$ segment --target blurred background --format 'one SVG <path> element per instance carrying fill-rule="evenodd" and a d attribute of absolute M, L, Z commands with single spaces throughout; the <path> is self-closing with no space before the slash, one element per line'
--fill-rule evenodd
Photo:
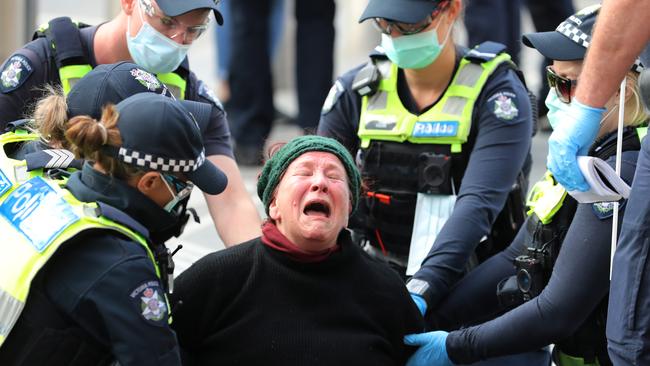
<path fill-rule="evenodd" d="M 31 39 L 34 29 L 39 25 L 57 16 L 68 16 L 75 20 L 90 24 L 98 24 L 108 20 L 120 11 L 120 2 L 116 0 L 1 0 L 0 5 L 0 59 L 4 59 Z M 297 104 L 295 86 L 295 20 L 293 15 L 294 1 L 310 1 L 306 0 L 286 0 L 282 9 L 282 25 L 273 62 L 274 102 L 277 110 L 288 117 L 282 122 L 276 120 L 269 142 L 285 141 L 301 133 L 300 127 L 285 122 L 297 114 Z M 359 25 L 357 21 L 366 5 L 367 0 L 336 0 L 334 68 L 334 77 L 367 60 L 367 53 L 379 43 L 379 33 L 367 22 Z M 189 223 L 182 238 L 169 244 L 173 250 L 181 242 L 184 247 L 175 257 L 178 273 L 202 256 L 212 251 L 222 249 L 223 245 L 214 228 L 204 200 L 199 192 L 195 192 L 189 205 L 197 209 L 202 223 Z M 219 30 L 216 22 L 212 21 L 210 30 L 195 42 L 189 53 L 190 64 L 193 71 L 220 96 L 224 96 L 223 81 L 218 79 L 217 60 L 219 53 L 216 34 Z M 543 59 L 537 52 L 522 46 L 519 65 L 525 74 L 528 87 L 536 93 L 542 81 L 538 68 Z M 530 178 L 533 182 L 542 176 L 545 169 L 547 131 L 539 131 L 533 142 L 533 169 Z M 249 192 L 258 206 L 261 216 L 263 211 L 255 189 L 256 179 L 261 167 L 240 167 Z M 524 5 L 521 10 L 521 33 L 536 31 L 527 9 Z M 457 43 L 466 44 L 468 39 L 464 25 L 459 23 L 453 35 Z M 572 0 L 576 10 L 599 2 L 595 0 Z M 508 0 L 492 0 L 496 3 Z M 495 18 L 496 23 L 504 20 Z M 559 0 L 542 0 L 550 2 Z"/>

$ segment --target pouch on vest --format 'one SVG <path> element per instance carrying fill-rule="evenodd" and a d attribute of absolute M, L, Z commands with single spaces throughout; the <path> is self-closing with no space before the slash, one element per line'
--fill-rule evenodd
<path fill-rule="evenodd" d="M 411 276 L 415 274 L 420 267 L 422 262 L 430 251 L 437 236 L 452 213 L 456 200 L 457 195 L 445 195 L 418 193 L 412 234 L 407 266 L 406 275 Z"/>

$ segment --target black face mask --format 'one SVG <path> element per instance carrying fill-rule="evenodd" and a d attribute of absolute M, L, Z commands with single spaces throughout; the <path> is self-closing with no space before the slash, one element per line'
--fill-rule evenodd
<path fill-rule="evenodd" d="M 168 222 L 164 223 L 157 228 L 150 230 L 150 238 L 154 243 L 159 244 L 165 243 L 168 240 L 173 237 L 178 237 L 183 233 L 184 229 L 190 218 L 193 218 L 195 222 L 200 223 L 200 221 L 196 212 L 193 208 L 186 208 L 189 201 L 189 196 L 179 203 L 172 212 L 167 214 L 170 220 Z"/>

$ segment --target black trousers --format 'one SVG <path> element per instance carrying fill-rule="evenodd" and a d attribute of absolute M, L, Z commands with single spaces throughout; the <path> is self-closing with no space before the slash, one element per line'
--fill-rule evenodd
<path fill-rule="evenodd" d="M 274 115 L 272 79 L 268 40 L 268 24 L 271 6 L 269 0 L 236 0 L 231 2 L 232 19 L 224 20 L 233 22 L 232 41 L 232 54 L 229 78 L 231 98 L 228 104 L 228 110 L 231 131 L 236 143 L 241 146 L 262 148 L 271 130 Z M 295 16 L 297 21 L 296 44 L 296 73 L 299 114 L 297 120 L 300 126 L 308 131 L 315 130 L 318 123 L 322 105 L 332 84 L 334 35 L 333 23 L 335 11 L 334 0 L 295 0 Z"/>
<path fill-rule="evenodd" d="M 468 45 L 472 47 L 485 41 L 490 40 L 504 44 L 512 57 L 514 62 L 518 64 L 521 47 L 521 32 L 520 9 L 522 4 L 528 6 L 536 31 L 540 32 L 553 31 L 563 21 L 575 12 L 571 0 L 470 0 L 467 4 L 465 19 L 465 23 L 468 33 Z M 548 90 L 545 74 L 545 67 L 550 64 L 551 60 L 546 59 L 540 68 L 542 79 L 542 84 L 537 95 L 541 114 L 546 110 L 544 103 Z"/>

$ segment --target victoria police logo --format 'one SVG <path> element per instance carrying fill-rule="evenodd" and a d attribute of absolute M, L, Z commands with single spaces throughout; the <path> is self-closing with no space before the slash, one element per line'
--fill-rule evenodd
<path fill-rule="evenodd" d="M 155 323 L 163 321 L 167 313 L 167 305 L 164 297 L 164 293 L 158 281 L 147 281 L 132 291 L 130 295 L 139 308 L 141 316 L 146 320 Z"/>
<path fill-rule="evenodd" d="M 19 82 L 22 71 L 22 67 L 19 61 L 10 62 L 7 66 L 3 71 L 0 77 L 3 87 L 11 87 L 16 86 Z"/>
<path fill-rule="evenodd" d="M 19 55 L 13 55 L 5 64 L 0 74 L 0 90 L 5 93 L 17 89 L 32 73 L 33 69 L 29 60 L 25 56 Z"/>
<path fill-rule="evenodd" d="M 592 204 L 592 209 L 595 215 L 601 220 L 603 220 L 613 216 L 614 210 L 614 202 L 597 202 Z M 624 206 L 627 200 L 623 199 L 619 203 L 619 210 L 623 209 Z"/>
<path fill-rule="evenodd" d="M 501 92 L 494 95 L 488 99 L 488 103 L 493 100 L 494 102 L 493 112 L 496 117 L 500 119 L 509 121 L 517 117 L 519 111 L 513 100 L 516 96 L 514 94 L 507 92 Z"/>
<path fill-rule="evenodd" d="M 158 90 L 161 86 L 160 81 L 152 74 L 148 72 L 141 69 L 134 68 L 130 72 L 133 77 L 150 91 L 154 91 Z"/>

